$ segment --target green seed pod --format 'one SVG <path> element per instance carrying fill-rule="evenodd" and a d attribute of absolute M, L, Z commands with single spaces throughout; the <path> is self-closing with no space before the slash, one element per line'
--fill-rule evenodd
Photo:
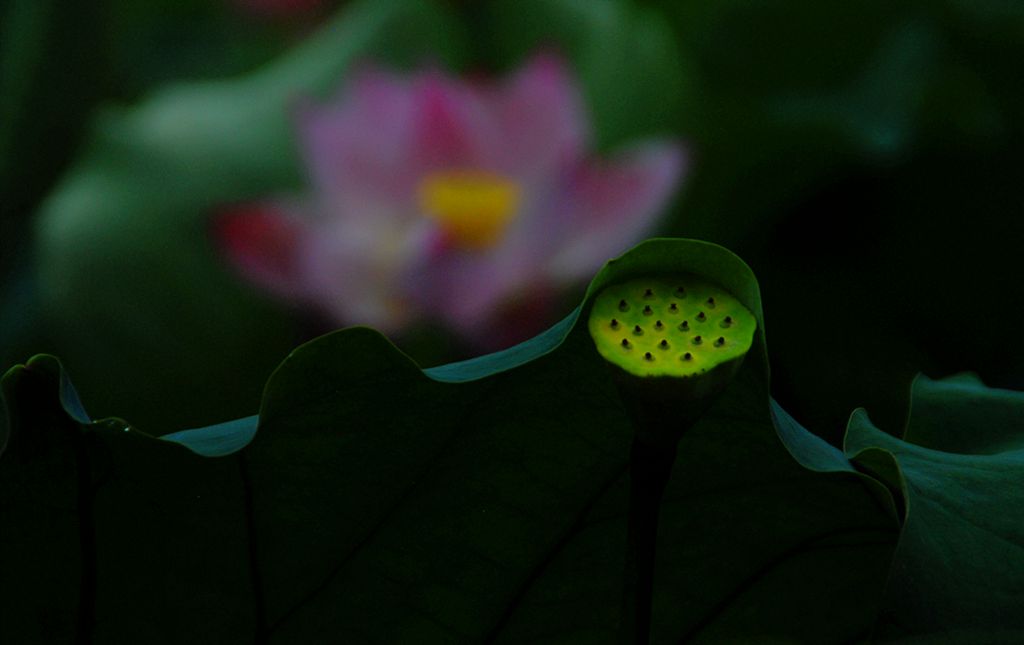
<path fill-rule="evenodd" d="M 735 376 L 752 345 L 757 323 L 755 316 L 729 292 L 698 276 L 681 274 L 636 279 L 607 287 L 593 299 L 587 325 L 598 351 L 614 372 L 625 407 L 632 421 L 634 435 L 630 455 L 630 485 L 624 615 L 621 636 L 623 642 L 648 643 L 659 506 L 674 464 L 680 436 L 702 416 L 716 397 Z"/>
<path fill-rule="evenodd" d="M 590 311 L 588 327 L 598 351 L 615 369 L 620 383 L 640 399 L 676 403 L 695 402 L 710 398 L 722 390 L 735 375 L 752 345 L 757 323 L 753 314 L 729 292 L 702 278 L 686 274 L 637 279 L 609 286 L 597 295 Z"/>

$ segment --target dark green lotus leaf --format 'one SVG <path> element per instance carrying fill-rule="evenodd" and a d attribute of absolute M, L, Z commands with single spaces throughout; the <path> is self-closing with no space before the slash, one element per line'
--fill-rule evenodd
<path fill-rule="evenodd" d="M 1024 634 L 1024 522 L 1020 514 L 1024 498 L 1024 393 L 988 388 L 975 375 L 965 374 L 937 381 L 922 376 L 914 381 L 910 416 L 903 441 L 876 428 L 862 409 L 851 417 L 845 451 L 859 461 L 866 450 L 880 450 L 890 454 L 899 468 L 884 472 L 890 486 L 904 492 L 907 515 L 884 598 L 883 613 L 875 635 L 882 640 L 916 637 L 936 642 L 985 643 L 1019 642 Z"/>
<path fill-rule="evenodd" d="M 4 573 L 0 597 L 4 618 L 0 623 L 0 639 L 12 643 L 32 635 L 35 642 L 71 642 L 79 629 L 78 618 L 83 600 L 81 591 L 94 577 L 81 558 L 84 540 L 79 528 L 78 507 L 80 502 L 77 457 L 81 434 L 80 425 L 58 401 L 59 376 L 50 379 L 27 368 L 11 370 L 2 380 L 2 390 L 6 411 L 0 417 L 0 524 L 0 564 Z"/>
<path fill-rule="evenodd" d="M 662 504 L 655 577 L 652 643 L 695 642 L 855 642 L 867 636 L 891 557 L 898 524 L 888 509 L 877 501 L 882 496 L 876 485 L 853 473 L 822 475 L 796 464 L 780 442 L 764 407 L 767 396 L 759 370 L 744 368 L 737 380 L 681 442 L 675 470 Z M 628 480 L 622 477 L 591 509 L 575 538 L 557 554 L 514 611 L 500 642 L 575 642 L 585 634 L 600 642 L 601 626 L 611 630 L 610 619 L 600 620 L 621 601 L 621 589 L 594 583 L 593 569 L 614 569 L 625 546 L 624 520 Z M 800 427 L 797 443 L 816 439 Z M 786 416 L 774 403 L 774 414 Z"/>
<path fill-rule="evenodd" d="M 849 641 L 863 637 L 872 626 L 898 528 L 884 487 L 858 472 L 819 472 L 799 465 L 780 441 L 773 414 L 795 452 L 827 463 L 835 453 L 770 403 L 760 301 L 754 276 L 740 260 L 719 246 L 687 240 L 652 240 L 609 263 L 593 281 L 580 308 L 553 329 L 509 351 L 423 371 L 374 330 L 354 328 L 324 336 L 295 350 L 268 380 L 259 417 L 154 438 L 115 419 L 89 423 L 56 360 L 41 356 L 5 376 L 5 397 L 11 404 L 9 445 L 0 462 L 0 509 L 13 525 L 24 525 L 48 540 L 3 544 L 0 565 L 20 575 L 3 577 L 0 602 L 17 608 L 21 621 L 0 626 L 0 636 L 37 641 L 44 608 L 61 615 L 70 629 L 92 630 L 98 642 L 200 639 L 200 632 L 220 642 L 248 642 L 258 633 L 275 642 L 317 642 L 327 634 L 351 642 L 616 642 L 625 567 L 627 464 L 631 429 L 609 374 L 579 318 L 595 293 L 615 280 L 676 271 L 701 274 L 730 291 L 760 319 L 755 345 L 736 380 L 680 445 L 680 458 L 663 507 L 653 627 L 656 641 L 705 640 Z M 37 564 L 65 594 L 60 611 L 19 584 Z M 65 529 L 51 533 L 46 525 L 63 502 Z M 58 568 L 49 558 L 51 548 L 66 564 Z M 31 486 L 60 481 L 59 491 Z"/>
<path fill-rule="evenodd" d="M 243 642 L 255 633 L 255 603 L 248 550 L 245 491 L 239 456 L 216 459 L 201 458 L 181 445 L 156 439 L 112 418 L 91 423 L 58 361 L 43 355 L 7 373 L 2 386 L 8 407 L 9 435 L 0 467 L 0 561 L 4 574 L 4 587 L 0 595 L 5 618 L 0 624 L 0 642 L 73 642 L 76 635 L 92 634 L 95 642 Z"/>

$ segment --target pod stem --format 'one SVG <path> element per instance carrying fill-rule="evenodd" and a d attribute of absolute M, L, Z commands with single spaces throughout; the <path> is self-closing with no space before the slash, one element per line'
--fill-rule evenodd
<path fill-rule="evenodd" d="M 680 438 L 701 417 L 739 371 L 744 357 L 753 345 L 758 318 L 730 292 L 699 276 L 679 273 L 668 276 L 648 276 L 606 286 L 592 301 L 587 326 L 597 351 L 606 361 L 633 426 L 633 440 L 629 458 L 630 483 L 623 608 L 619 642 L 646 645 L 650 640 L 658 524 L 660 504 L 672 472 Z"/>
<path fill-rule="evenodd" d="M 689 405 L 688 414 L 680 415 L 678 408 L 656 401 L 640 402 L 634 400 L 629 406 L 634 428 L 629 467 L 630 479 L 626 564 L 620 641 L 626 644 L 646 645 L 650 639 L 656 547 L 660 506 L 664 492 L 671 476 L 680 438 L 706 409 L 706 405 Z"/>
<path fill-rule="evenodd" d="M 649 643 L 657 532 L 660 502 L 669 477 L 676 452 L 674 448 L 667 450 L 657 448 L 634 438 L 630 458 L 630 484 L 624 602 L 623 642 L 644 645 Z"/>

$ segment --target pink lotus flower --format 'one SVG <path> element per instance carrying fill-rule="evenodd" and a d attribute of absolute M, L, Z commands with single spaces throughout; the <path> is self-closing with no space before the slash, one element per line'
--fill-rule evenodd
<path fill-rule="evenodd" d="M 306 104 L 297 113 L 297 125 L 314 193 L 306 199 L 246 206 L 222 216 L 218 230 L 225 255 L 249 281 L 301 306 L 317 307 L 341 325 L 366 324 L 394 334 L 423 319 L 441 322 L 468 339 L 490 346 L 523 338 L 502 324 L 510 310 L 543 310 L 546 297 L 589 277 L 607 260 L 647 236 L 681 178 L 686 160 L 680 146 L 662 141 L 641 142 L 604 161 L 587 157 L 589 130 L 579 92 L 563 64 L 553 56 L 539 56 L 501 83 L 469 83 L 432 70 L 407 78 L 376 70 L 362 70 L 339 99 L 324 105 Z"/>

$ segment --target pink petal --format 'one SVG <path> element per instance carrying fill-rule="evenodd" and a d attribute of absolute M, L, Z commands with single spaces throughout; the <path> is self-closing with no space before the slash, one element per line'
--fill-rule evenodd
<path fill-rule="evenodd" d="M 560 238 L 556 233 L 559 217 L 547 195 L 535 195 L 536 187 L 526 186 L 524 192 L 525 203 L 498 246 L 482 250 L 463 249 L 446 243 L 442 236 L 427 247 L 420 264 L 410 267 L 405 282 L 422 310 L 468 336 L 486 326 L 494 311 L 511 295 L 547 281 L 545 274 L 546 261 L 557 251 Z"/>
<path fill-rule="evenodd" d="M 408 162 L 412 123 L 416 111 L 415 96 L 410 82 L 398 76 L 369 67 L 365 67 L 354 74 L 346 93 L 327 105 L 318 105 L 307 101 L 299 105 L 296 115 L 296 123 L 307 167 L 310 171 L 315 189 L 326 203 L 344 208 L 349 201 L 366 202 L 391 202 L 410 199 L 418 178 Z"/>
<path fill-rule="evenodd" d="M 461 252 L 455 252 L 442 259 L 436 260 L 418 271 L 410 272 L 407 283 L 418 304 L 431 318 L 441 321 L 464 334 L 468 334 L 483 327 L 487 318 L 508 293 L 508 287 L 499 267 L 493 262 L 484 261 Z"/>
<path fill-rule="evenodd" d="M 416 84 L 415 104 L 416 108 L 413 139 L 410 151 L 411 163 L 425 173 L 438 170 L 461 169 L 486 169 L 488 152 L 496 147 L 487 114 L 478 93 L 470 86 L 435 72 L 422 75 Z"/>
<path fill-rule="evenodd" d="M 565 243 L 548 265 L 551 275 L 560 282 L 569 282 L 590 276 L 607 260 L 618 255 L 650 234 L 658 216 L 672 196 L 686 168 L 687 160 L 685 152 L 677 145 L 665 143 L 648 143 L 620 154 L 609 163 L 580 165 L 572 178 L 565 201 L 567 235 Z"/>
<path fill-rule="evenodd" d="M 353 202 L 406 207 L 407 211 L 414 210 L 418 183 L 430 172 L 457 169 L 488 169 L 498 143 L 478 90 L 438 72 L 427 72 L 410 80 L 371 69 L 364 69 L 351 81 L 350 92 L 329 106 L 302 105 L 296 118 L 306 160 L 319 193 L 334 206 L 344 207 Z"/>
<path fill-rule="evenodd" d="M 264 203 L 252 203 L 225 208 L 217 213 L 213 222 L 213 237 L 219 250 L 235 268 L 249 281 L 287 299 L 297 299 L 303 291 L 299 248 L 304 231 L 301 220 L 278 206 Z"/>
<path fill-rule="evenodd" d="M 408 274 L 405 282 L 409 293 L 414 295 L 418 310 L 429 318 L 444 324 L 482 351 L 494 351 L 522 341 L 542 331 L 550 323 L 556 292 L 555 287 L 542 273 L 543 265 L 532 263 L 525 257 L 514 258 L 510 266 L 501 256 L 489 257 L 456 251 L 428 262 Z"/>
<path fill-rule="evenodd" d="M 580 158 L 589 137 L 587 119 L 580 91 L 561 58 L 553 54 L 546 53 L 535 56 L 496 92 L 490 97 L 490 108 L 494 115 L 494 126 L 502 140 L 496 163 L 501 171 L 528 181 L 535 181 Z"/>
<path fill-rule="evenodd" d="M 452 248 L 418 266 L 410 282 L 421 307 L 469 338 L 474 338 L 481 329 L 495 324 L 492 314 L 512 297 L 518 298 L 521 306 L 530 307 L 529 301 L 540 296 L 540 285 L 560 287 L 591 276 L 605 262 L 643 239 L 653 229 L 656 219 L 677 187 L 685 163 L 683 151 L 673 144 L 651 143 L 623 153 L 610 162 L 581 164 L 569 171 L 554 172 L 547 180 L 560 185 L 554 194 L 543 194 L 544 184 L 526 187 L 535 199 L 525 207 L 500 245 L 479 254 Z"/>
<path fill-rule="evenodd" d="M 409 299 L 401 279 L 409 267 L 419 264 L 429 235 L 429 223 L 424 220 L 411 225 L 387 216 L 359 219 L 339 218 L 322 221 L 316 225 L 305 246 L 302 260 L 304 279 L 309 299 L 340 324 L 373 326 L 387 333 L 398 331 L 412 322 L 420 313 Z"/>

